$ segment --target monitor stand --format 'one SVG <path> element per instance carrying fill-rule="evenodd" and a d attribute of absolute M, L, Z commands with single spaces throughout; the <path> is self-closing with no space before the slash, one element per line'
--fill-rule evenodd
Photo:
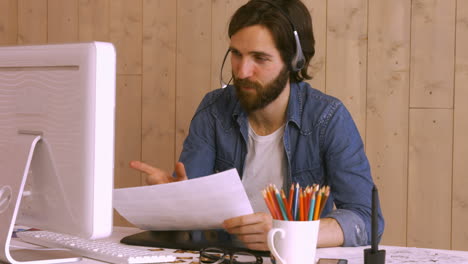
<path fill-rule="evenodd" d="M 38 145 L 41 140 L 41 133 L 30 131 L 20 131 L 16 138 L 14 144 L 9 145 L 11 149 L 4 150 L 12 156 L 11 162 L 3 168 L 0 185 L 0 226 L 5 227 L 0 229 L 0 262 L 15 263 L 59 263 L 72 262 L 81 260 L 81 256 L 75 255 L 69 251 L 61 250 L 46 250 L 44 251 L 32 249 L 18 249 L 10 250 L 10 244 L 14 226 L 15 224 L 29 171 L 33 155 L 39 155 L 49 161 L 47 168 L 51 173 L 55 173 L 54 167 L 48 165 L 52 165 L 51 156 L 44 140 Z M 39 145 L 44 144 L 44 146 Z"/>

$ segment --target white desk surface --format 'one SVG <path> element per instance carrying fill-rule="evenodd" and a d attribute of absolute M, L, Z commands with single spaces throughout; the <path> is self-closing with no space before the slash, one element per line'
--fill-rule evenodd
<path fill-rule="evenodd" d="M 468 264 L 468 251 L 463 251 L 445 250 L 407 247 L 385 246 L 380 246 L 379 249 L 386 249 L 386 264 L 432 264 L 436 263 L 441 264 Z M 347 259 L 349 264 L 363 264 L 363 250 L 370 247 L 366 246 L 367 247 L 349 247 L 321 248 L 317 249 L 317 258 L 340 258 Z M 125 236 L 141 232 L 142 230 L 136 228 L 126 227 L 115 227 L 112 235 L 105 240 L 118 241 Z M 183 258 L 190 258 L 188 259 L 180 259 L 181 262 L 176 263 L 198 264 L 198 254 L 184 253 L 173 253 L 175 249 L 165 249 L 170 253 Z M 83 259 L 82 261 L 73 263 L 86 264 L 104 263 L 99 261 L 88 259 Z M 264 258 L 264 264 L 271 264 L 269 258 Z"/>

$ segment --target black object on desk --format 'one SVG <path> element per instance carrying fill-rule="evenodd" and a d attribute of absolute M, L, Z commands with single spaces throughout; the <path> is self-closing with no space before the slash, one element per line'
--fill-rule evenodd
<path fill-rule="evenodd" d="M 145 231 L 122 238 L 120 242 L 125 244 L 143 246 L 152 247 L 167 248 L 198 251 L 203 248 L 214 247 L 225 249 L 232 249 L 232 250 L 249 252 L 257 256 L 270 257 L 270 251 L 259 251 L 247 249 L 242 243 L 224 230 L 188 230 L 184 231 Z"/>
<path fill-rule="evenodd" d="M 365 249 L 364 252 L 364 264 L 385 264 L 385 250 L 379 250 L 378 247 L 378 207 L 377 209 L 378 201 L 378 192 L 376 187 L 374 184 L 372 192 L 372 225 L 371 244 L 371 248 Z"/>

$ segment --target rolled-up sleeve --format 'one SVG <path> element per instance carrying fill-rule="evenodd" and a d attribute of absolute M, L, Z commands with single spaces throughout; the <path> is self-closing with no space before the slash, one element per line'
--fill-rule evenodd
<path fill-rule="evenodd" d="M 368 237 L 365 224 L 361 218 L 351 210 L 343 209 L 332 210 L 328 215 L 324 217 L 333 218 L 338 222 L 341 227 L 343 231 L 344 236 L 344 240 L 343 247 L 351 247 L 360 246 L 368 244 Z"/>
<path fill-rule="evenodd" d="M 372 197 L 372 189 L 374 185 L 371 175 L 369 162 L 365 153 L 363 143 L 359 133 L 350 114 L 344 106 L 341 104 L 329 114 L 322 132 L 322 141 L 325 152 L 325 157 L 327 176 L 328 181 L 331 188 L 331 194 L 334 203 L 337 209 L 330 212 L 328 216 L 337 220 L 343 230 L 344 236 L 344 246 L 360 246 L 369 244 L 371 241 L 371 219 Z M 380 238 L 383 233 L 384 227 L 384 220 L 379 206 L 378 224 L 379 222 L 378 237 Z"/>

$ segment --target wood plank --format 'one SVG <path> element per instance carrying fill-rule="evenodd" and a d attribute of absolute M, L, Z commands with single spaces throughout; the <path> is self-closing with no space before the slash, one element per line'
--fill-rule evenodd
<path fill-rule="evenodd" d="M 142 160 L 156 167 L 169 171 L 173 171 L 176 156 L 175 151 L 175 118 L 176 64 L 176 12 L 177 10 L 176 1 L 170 0 L 143 0 L 143 76 L 142 99 Z"/>
<path fill-rule="evenodd" d="M 120 75 L 117 77 L 116 110 L 115 155 L 115 184 L 116 188 L 137 186 L 141 185 L 140 174 L 139 172 L 130 168 L 128 163 L 132 160 L 141 160 L 141 87 L 142 81 L 140 76 L 128 75 Z"/>
<path fill-rule="evenodd" d="M 18 0 L 18 44 L 42 44 L 47 43 L 47 0 Z"/>
<path fill-rule="evenodd" d="M 382 209 L 385 219 L 385 230 L 382 242 L 387 245 L 406 246 L 407 187 L 408 131 L 410 40 L 410 20 L 411 0 L 377 0 L 369 2 L 368 82 L 367 97 L 367 137 L 366 150 L 371 166 L 374 180 L 379 189 L 379 193 Z"/>
<path fill-rule="evenodd" d="M 141 173 L 128 167 L 131 160 L 141 160 L 141 87 L 142 81 L 140 76 L 128 75 L 117 75 L 116 94 L 115 147 L 114 184 L 115 188 L 132 187 L 141 185 Z M 133 226 L 121 216 L 114 210 L 114 225 L 119 226 Z"/>
<path fill-rule="evenodd" d="M 78 0 L 48 0 L 48 43 L 56 43 L 73 42 L 77 42 L 78 38 Z"/>
<path fill-rule="evenodd" d="M 349 110 L 365 143 L 366 100 L 367 58 L 367 0 L 329 0 L 328 4 L 327 39 L 326 91 L 329 94 L 340 98 Z"/>
<path fill-rule="evenodd" d="M 408 237 L 407 246 L 446 249 L 450 249 L 451 237 L 451 207 L 452 175 L 453 109 L 410 109 L 409 155 L 408 194 L 408 224 L 407 229 Z"/>
<path fill-rule="evenodd" d="M 223 0 L 219 1 L 212 1 L 212 20 L 211 24 L 212 34 L 212 41 L 211 66 L 212 64 L 211 73 L 211 89 L 213 90 L 221 87 L 220 80 L 220 72 L 223 58 L 229 46 L 228 28 L 231 17 L 238 8 L 247 2 L 247 0 L 235 0 L 227 1 Z M 224 82 L 228 82 L 231 76 L 231 69 L 230 56 L 228 56 L 223 69 Z"/>
<path fill-rule="evenodd" d="M 452 249 L 468 251 L 468 227 L 466 223 L 468 223 L 468 191 L 467 193 L 468 179 L 467 175 L 468 169 L 468 165 L 467 161 L 468 153 L 468 140 L 466 136 L 468 133 L 468 106 L 467 102 L 468 94 L 468 50 L 465 48 L 468 47 L 468 1 L 457 1 L 456 59 L 455 80 L 455 98 L 454 121 L 454 144 L 453 193 L 452 230 Z"/>
<path fill-rule="evenodd" d="M 0 2 L 0 45 L 14 45 L 17 43 L 18 23 L 18 4 L 17 0 L 4 0 Z"/>
<path fill-rule="evenodd" d="M 312 80 L 306 81 L 314 88 L 325 92 L 326 88 L 326 65 L 327 25 L 327 5 L 326 1 L 320 0 L 303 0 L 311 15 L 312 19 L 312 24 L 315 42 L 315 54 L 311 61 L 309 65 L 308 73 L 312 76 Z"/>
<path fill-rule="evenodd" d="M 190 121 L 193 116 L 196 109 L 204 95 L 211 90 L 211 73 L 210 69 L 211 61 L 211 0 L 179 0 L 177 3 L 177 66 L 176 70 L 177 74 L 176 79 L 176 144 L 175 153 L 179 154 L 182 148 L 182 144 L 187 135 Z"/>
<path fill-rule="evenodd" d="M 110 3 L 110 9 L 109 13 L 110 19 L 110 36 L 109 34 L 110 40 L 116 47 L 118 56 L 117 63 L 117 74 L 141 74 L 142 70 L 142 0 L 112 0 Z"/>
<path fill-rule="evenodd" d="M 109 4 L 110 6 L 109 0 L 79 0 L 79 26 L 78 35 L 80 41 L 109 41 L 109 10 L 110 12 Z"/>
<path fill-rule="evenodd" d="M 453 108 L 454 57 L 455 39 L 455 12 L 456 0 L 415 0 L 412 2 L 411 63 L 411 80 L 410 103 L 411 107 L 440 108 Z"/>

